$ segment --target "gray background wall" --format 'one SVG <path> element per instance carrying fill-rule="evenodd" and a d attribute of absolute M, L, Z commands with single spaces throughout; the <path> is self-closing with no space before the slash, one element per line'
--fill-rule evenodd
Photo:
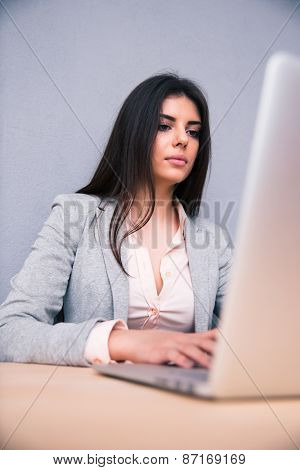
<path fill-rule="evenodd" d="M 273 0 L 85 0 L 25 0 L 15 1 L 1 0 L 0 5 L 0 128 L 1 132 L 0 149 L 0 260 L 1 272 L 0 303 L 4 300 L 9 290 L 9 280 L 22 266 L 43 223 L 49 215 L 51 202 L 57 194 L 74 192 L 88 182 L 94 171 L 121 104 L 134 86 L 155 72 L 172 71 L 196 80 L 207 92 L 211 113 L 211 123 L 213 138 L 213 161 L 211 177 L 205 197 L 209 211 L 206 215 L 218 222 L 218 214 L 214 207 L 219 204 L 223 213 L 230 202 L 235 202 L 227 224 L 234 241 L 234 236 L 265 64 L 269 56 L 277 50 L 284 50 L 300 55 L 300 8 L 293 14 L 298 2 Z"/>

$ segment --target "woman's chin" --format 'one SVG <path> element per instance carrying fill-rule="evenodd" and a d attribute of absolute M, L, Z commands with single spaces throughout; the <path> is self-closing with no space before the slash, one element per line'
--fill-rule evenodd
<path fill-rule="evenodd" d="M 184 180 L 186 176 L 183 177 L 183 174 L 180 178 L 178 175 L 178 171 L 175 170 L 177 174 L 170 175 L 170 172 L 168 172 L 168 174 L 161 175 L 157 175 L 155 178 L 156 183 L 159 184 L 167 184 L 171 186 L 172 185 L 178 184 Z"/>

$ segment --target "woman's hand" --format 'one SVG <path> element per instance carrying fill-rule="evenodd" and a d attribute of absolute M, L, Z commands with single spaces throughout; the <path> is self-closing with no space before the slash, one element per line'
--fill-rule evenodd
<path fill-rule="evenodd" d="M 196 363 L 208 368 L 210 367 L 216 341 L 217 337 L 217 328 L 201 333 L 187 333 L 158 330 L 113 330 L 110 334 L 108 345 L 111 358 L 116 361 L 124 361 L 128 360 L 134 363 L 143 363 L 160 364 L 171 361 L 181 367 L 190 368 Z"/>

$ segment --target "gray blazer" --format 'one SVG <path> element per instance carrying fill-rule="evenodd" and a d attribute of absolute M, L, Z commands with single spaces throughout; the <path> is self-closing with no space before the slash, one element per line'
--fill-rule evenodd
<path fill-rule="evenodd" d="M 84 357 L 85 343 L 90 332 L 97 322 L 119 318 L 127 322 L 128 310 L 128 278 L 123 272 L 115 259 L 109 244 L 109 224 L 116 204 L 116 200 L 81 194 L 61 194 L 54 199 L 49 216 L 38 235 L 21 269 L 10 281 L 11 289 L 6 299 L 0 306 L 0 361 L 45 363 L 62 365 L 89 366 Z M 185 228 L 186 244 L 195 301 L 195 331 L 200 332 L 215 327 L 226 288 L 232 257 L 232 251 L 222 228 L 199 216 L 194 218 L 187 217 Z M 126 238 L 121 247 L 122 263 L 127 271 Z M 57 321 L 62 312 L 64 316 L 64 321 Z M 125 232 L 122 228 L 119 235 Z"/>

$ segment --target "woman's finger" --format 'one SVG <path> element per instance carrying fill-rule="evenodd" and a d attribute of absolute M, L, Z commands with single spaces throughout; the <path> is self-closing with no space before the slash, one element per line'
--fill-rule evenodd
<path fill-rule="evenodd" d="M 211 339 L 216 340 L 219 333 L 217 328 L 216 328 L 203 332 L 192 333 L 195 337 L 200 338 L 207 338 Z"/>
<path fill-rule="evenodd" d="M 175 349 L 170 349 L 167 354 L 168 358 L 169 361 L 173 362 L 179 366 L 181 367 L 188 368 L 192 367 L 194 364 L 192 360 L 185 355 L 183 354 L 179 351 Z"/>
<path fill-rule="evenodd" d="M 201 346 L 201 349 L 200 347 L 193 344 L 189 344 L 183 345 L 181 346 L 180 351 L 190 358 L 195 362 L 200 364 L 206 366 L 206 367 L 210 365 L 212 354 L 213 356 L 214 348 L 214 343 L 210 340 L 205 340 Z"/>
<path fill-rule="evenodd" d="M 199 343 L 198 347 L 208 353 L 212 355 L 213 355 L 216 346 L 216 342 L 213 339 L 209 338 L 202 338 L 202 339 Z"/>
<path fill-rule="evenodd" d="M 209 337 L 216 340 L 219 333 L 219 332 L 218 328 L 213 328 L 215 329 L 208 330 L 207 333 L 207 337 Z"/>

